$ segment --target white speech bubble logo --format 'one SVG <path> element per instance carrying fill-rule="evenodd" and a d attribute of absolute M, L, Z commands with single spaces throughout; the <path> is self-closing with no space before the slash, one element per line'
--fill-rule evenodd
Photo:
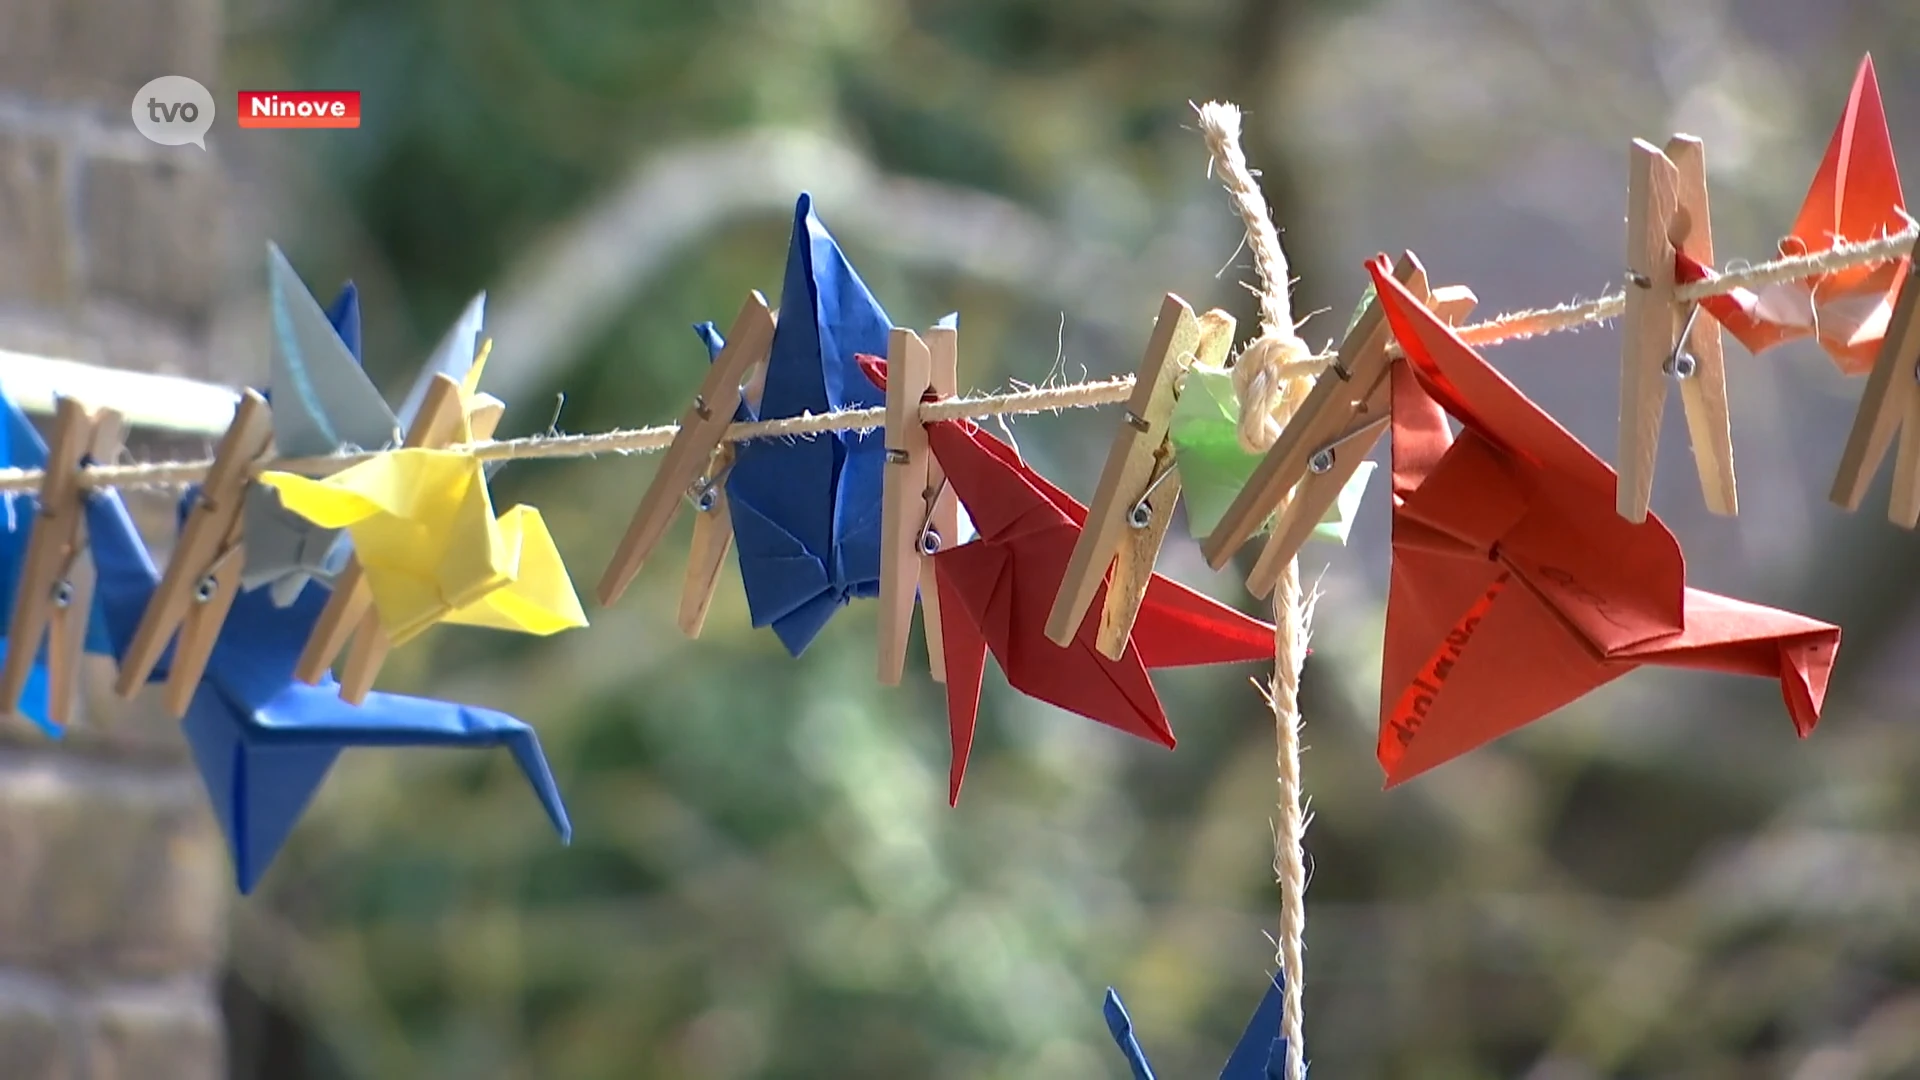
<path fill-rule="evenodd" d="M 204 138 L 215 118 L 215 102 L 207 88 L 190 77 L 168 75 L 151 80 L 135 94 L 131 111 L 134 126 L 142 136 L 157 144 L 175 146 L 191 144 L 207 150 Z"/>

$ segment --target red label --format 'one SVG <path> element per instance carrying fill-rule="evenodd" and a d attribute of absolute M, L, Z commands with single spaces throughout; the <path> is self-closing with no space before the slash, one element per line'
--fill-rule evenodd
<path fill-rule="evenodd" d="M 236 115 L 240 128 L 358 128 L 360 124 L 360 91 L 241 91 L 238 95 Z"/>

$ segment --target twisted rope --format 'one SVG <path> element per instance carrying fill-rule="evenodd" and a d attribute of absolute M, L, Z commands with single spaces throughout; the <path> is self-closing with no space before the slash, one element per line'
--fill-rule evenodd
<path fill-rule="evenodd" d="M 1910 227 L 1898 233 L 1813 254 L 1785 256 L 1678 288 L 1676 295 L 1681 302 L 1818 276 L 1840 270 L 1906 256 L 1920 234 L 1920 227 Z M 1117 404 L 1130 397 L 1134 376 L 1129 374 L 1103 380 L 968 397 L 924 405 L 921 414 L 928 420 L 1024 415 Z M 487 440 L 453 447 L 484 461 L 559 459 L 653 452 L 668 448 L 679 429 L 674 424 L 585 434 L 547 434 L 504 440 Z M 1622 313 L 1625 295 L 1615 292 L 1595 300 L 1509 313 L 1456 330 L 1468 344 L 1482 347 L 1598 325 Z M 884 425 L 884 408 L 874 407 L 731 425 L 723 439 L 728 442 L 808 436 L 837 431 L 876 430 Z M 175 488 L 204 479 L 211 459 L 89 466 L 78 478 L 82 488 L 127 487 Z M 312 476 L 327 476 L 380 456 L 387 451 L 356 451 L 321 457 L 269 460 L 254 467 L 256 473 L 269 468 Z M 1330 350 L 1296 359 L 1281 358 L 1268 366 L 1278 384 L 1320 373 L 1336 356 Z M 45 475 L 40 469 L 0 469 L 0 492 L 37 491 Z"/>
<path fill-rule="evenodd" d="M 1311 372 L 1299 369 L 1312 352 L 1297 335 L 1290 309 L 1291 280 L 1285 256 L 1256 178 L 1248 167 L 1241 145 L 1241 112 L 1234 104 L 1209 103 L 1198 108 L 1199 127 L 1233 205 L 1245 223 L 1260 282 L 1261 334 L 1235 360 L 1234 383 L 1240 407 L 1239 438 L 1248 451 L 1262 453 L 1272 446 L 1311 385 Z M 1309 635 L 1309 613 L 1301 595 L 1297 557 L 1283 566 L 1274 589 L 1275 659 L 1273 679 L 1264 692 L 1272 713 L 1275 733 L 1278 796 L 1273 866 L 1279 889 L 1280 924 L 1275 959 L 1284 974 L 1281 1036 L 1286 1040 L 1286 1080 L 1306 1080 L 1303 1013 L 1305 898 L 1308 878 L 1304 839 L 1307 822 L 1301 782 L 1299 683 Z"/>

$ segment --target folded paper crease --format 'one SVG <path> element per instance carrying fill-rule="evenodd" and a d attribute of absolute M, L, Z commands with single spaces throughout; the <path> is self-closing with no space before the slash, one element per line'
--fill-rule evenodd
<path fill-rule="evenodd" d="M 1657 515 L 1635 525 L 1614 512 L 1615 472 L 1511 384 L 1392 277 L 1383 258 L 1369 266 L 1390 324 L 1408 359 L 1392 369 L 1393 556 L 1387 609 L 1378 754 L 1389 784 L 1397 784 L 1534 720 L 1647 663 L 1778 679 L 1795 731 L 1804 736 L 1815 726 L 1841 632 L 1830 623 L 1686 587 L 1682 549 Z M 1457 439 L 1448 431 L 1448 413 L 1462 424 Z"/>

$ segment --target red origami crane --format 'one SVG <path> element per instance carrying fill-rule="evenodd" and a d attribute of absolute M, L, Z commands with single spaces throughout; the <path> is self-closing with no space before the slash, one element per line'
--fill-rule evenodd
<path fill-rule="evenodd" d="M 944 647 L 951 742 L 950 799 L 956 805 L 973 737 L 986 655 L 990 649 L 1016 690 L 1171 749 L 1176 742 L 1146 670 L 1272 658 L 1275 628 L 1156 574 L 1150 580 L 1130 644 L 1119 660 L 1109 660 L 1096 649 L 1097 617 L 1085 620 L 1071 646 L 1055 646 L 1044 634 L 1045 623 L 1086 517 L 1086 508 L 1026 466 L 1014 450 L 968 421 L 943 421 L 927 425 L 931 449 L 979 534 L 976 539 L 934 555 Z M 1104 585 L 1091 610 L 1103 608 Z"/>
<path fill-rule="evenodd" d="M 1392 369 L 1393 557 L 1386 623 L 1378 755 L 1390 787 L 1533 721 L 1646 663 L 1778 678 L 1795 728 L 1804 737 L 1816 725 L 1841 632 L 1832 624 L 1686 587 L 1683 555 L 1675 538 L 1655 515 L 1633 524 L 1614 511 L 1615 472 L 1505 379 L 1392 277 L 1383 257 L 1369 267 L 1390 326 L 1409 359 Z M 1463 425 L 1458 439 L 1449 435 L 1448 412 Z"/>
<path fill-rule="evenodd" d="M 1789 340 L 1813 335 L 1842 371 L 1849 375 L 1868 372 L 1887 329 L 1893 305 L 1908 270 L 1909 259 L 1901 257 L 1835 271 L 1810 279 L 1780 283 L 1702 299 L 1702 307 L 1754 354 Z M 1903 195 L 1871 56 L 1862 60 L 1845 110 L 1791 233 L 1779 243 L 1782 256 L 1830 251 L 1839 242 L 1866 242 L 1906 229 Z M 1677 254 L 1676 277 L 1682 284 L 1713 278 L 1715 272 L 1684 253 Z"/>

